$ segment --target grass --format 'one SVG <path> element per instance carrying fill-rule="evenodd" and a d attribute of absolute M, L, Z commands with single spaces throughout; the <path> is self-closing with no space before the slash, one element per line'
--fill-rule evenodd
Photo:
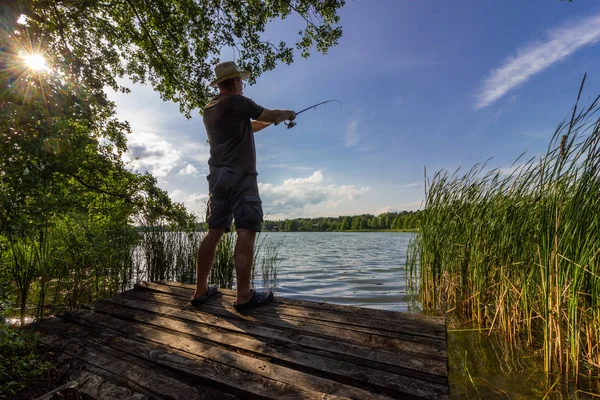
<path fill-rule="evenodd" d="M 509 171 L 487 170 L 487 163 L 479 163 L 465 173 L 437 172 L 429 184 L 419 230 L 410 246 L 407 265 L 413 286 L 418 280 L 423 308 L 453 313 L 490 330 L 503 332 L 511 343 L 525 342 L 543 350 L 545 372 L 559 371 L 579 377 L 582 367 L 597 371 L 600 366 L 600 202 L 600 142 L 599 97 L 581 109 L 579 104 L 585 76 L 576 103 L 569 118 L 559 124 L 544 156 L 525 160 L 523 155 L 517 159 Z"/>

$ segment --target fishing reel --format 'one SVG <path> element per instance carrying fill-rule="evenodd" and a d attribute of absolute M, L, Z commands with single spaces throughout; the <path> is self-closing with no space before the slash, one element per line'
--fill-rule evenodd
<path fill-rule="evenodd" d="M 341 106 L 342 103 L 338 100 L 328 100 L 323 102 L 313 105 L 295 113 L 296 116 L 306 111 L 311 109 L 315 109 L 319 106 L 330 102 L 339 102 Z M 284 122 L 285 126 L 286 124 L 287 129 L 290 129 L 297 125 L 297 124 L 294 120 Z M 279 123 L 275 123 L 276 127 Z"/>

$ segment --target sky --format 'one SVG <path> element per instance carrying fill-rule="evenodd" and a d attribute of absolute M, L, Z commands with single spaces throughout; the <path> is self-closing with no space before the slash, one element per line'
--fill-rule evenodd
<path fill-rule="evenodd" d="M 424 168 L 429 179 L 439 170 L 469 169 L 474 164 L 491 158 L 490 168 L 508 168 L 522 152 L 534 157 L 545 151 L 556 127 L 571 111 L 584 73 L 588 73 L 582 102 L 589 102 L 600 93 L 600 2 L 592 0 L 469 1 L 349 0 L 339 13 L 344 36 L 325 56 L 315 51 L 307 60 L 297 55 L 293 65 L 281 65 L 259 77 L 256 84 L 246 88 L 243 94 L 265 107 L 298 110 L 327 99 L 339 99 L 343 104 L 331 103 L 299 115 L 293 129 L 272 126 L 255 134 L 259 188 L 266 219 L 351 215 L 421 209 L 424 203 Z M 119 117 L 130 122 L 129 152 L 125 157 L 138 171 L 150 171 L 174 201 L 180 202 L 203 218 L 207 201 L 208 145 L 202 118 L 197 111 L 188 121 L 174 102 L 163 102 L 151 87 L 130 84 L 131 94 L 109 92 L 109 97 L 116 102 Z M 296 16 L 268 25 L 264 38 L 294 43 L 304 21 Z"/>

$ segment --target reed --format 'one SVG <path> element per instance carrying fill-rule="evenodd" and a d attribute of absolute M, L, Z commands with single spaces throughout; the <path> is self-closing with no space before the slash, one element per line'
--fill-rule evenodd
<path fill-rule="evenodd" d="M 560 371 L 578 376 L 582 366 L 595 371 L 600 367 L 600 202 L 600 122 L 598 115 L 600 96 L 579 111 L 580 98 L 585 76 L 570 118 L 559 124 L 544 156 L 526 160 L 522 154 L 508 171 L 487 169 L 487 162 L 479 163 L 465 173 L 441 171 L 436 173 L 428 186 L 419 231 L 411 244 L 407 265 L 411 282 L 419 284 L 421 300 L 425 309 L 451 312 L 482 327 L 503 332 L 512 344 L 523 341 L 543 349 L 545 372 Z"/>
<path fill-rule="evenodd" d="M 260 267 L 261 265 L 261 274 L 263 282 L 263 286 L 268 287 L 277 287 L 278 281 L 278 276 L 280 265 L 282 259 L 279 255 L 279 251 L 280 243 L 270 242 L 261 244 L 260 250 L 261 254 Z M 258 265 L 256 261 L 254 265 Z"/>
<path fill-rule="evenodd" d="M 135 275 L 131 280 L 137 282 L 144 280 L 156 281 L 161 280 L 171 280 L 189 283 L 195 279 L 195 273 L 196 253 L 203 235 L 201 231 L 187 231 L 174 230 L 171 226 L 164 224 L 145 226 L 141 235 L 142 238 L 139 245 L 135 250 L 136 253 L 133 260 Z"/>
<path fill-rule="evenodd" d="M 209 283 L 215 284 L 222 288 L 227 288 L 231 289 L 234 285 L 235 272 L 234 255 L 236 236 L 234 232 L 230 232 L 223 235 L 223 236 L 217 248 L 215 255 L 214 263 L 209 276 Z"/>
<path fill-rule="evenodd" d="M 278 253 L 280 244 L 275 242 L 267 241 L 267 236 L 259 232 L 255 241 L 251 278 L 254 284 L 256 277 L 257 267 L 260 266 L 263 286 L 273 287 L 277 287 L 277 278 L 281 260 Z M 215 255 L 215 260 L 209 276 L 209 283 L 218 285 L 219 287 L 231 289 L 235 287 L 235 275 L 234 252 L 237 235 L 234 230 L 232 232 L 224 234 L 220 242 Z"/>

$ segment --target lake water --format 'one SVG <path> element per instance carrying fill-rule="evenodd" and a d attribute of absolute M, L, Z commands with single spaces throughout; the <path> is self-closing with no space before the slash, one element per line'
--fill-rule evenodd
<path fill-rule="evenodd" d="M 406 252 L 412 233 L 394 232 L 292 232 L 264 232 L 258 240 L 266 243 L 278 243 L 278 254 L 281 258 L 276 288 L 273 287 L 275 294 L 284 297 L 321 302 L 325 302 L 407 312 L 418 311 L 417 297 L 407 291 L 405 270 Z M 257 277 L 261 283 L 260 272 Z"/>
<path fill-rule="evenodd" d="M 278 296 L 321 302 L 326 302 L 405 312 L 421 312 L 417 294 L 407 289 L 405 269 L 407 245 L 414 234 L 399 232 L 292 232 L 263 232 L 258 242 L 278 244 L 278 254 L 281 259 L 275 292 Z M 449 381 L 453 399 L 599 399 L 600 385 L 598 378 L 581 378 L 580 392 L 573 383 L 557 375 L 547 377 L 543 370 L 543 360 L 539 352 L 535 354 L 529 349 L 511 349 L 503 337 L 476 330 L 469 326 L 460 326 L 454 321 L 449 321 L 448 339 Z M 260 270 L 257 270 L 255 285 L 261 284 Z"/>

